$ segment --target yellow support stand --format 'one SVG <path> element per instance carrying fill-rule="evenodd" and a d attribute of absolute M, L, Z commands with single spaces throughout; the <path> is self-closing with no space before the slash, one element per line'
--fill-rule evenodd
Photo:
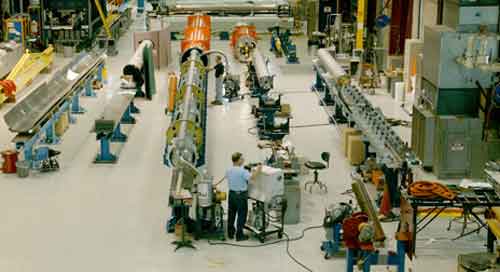
<path fill-rule="evenodd" d="M 31 53 L 27 50 L 6 78 L 6 79 L 0 81 L 0 104 L 1 104 L 8 100 L 15 100 L 15 94 L 23 89 L 27 86 L 45 69 L 53 62 L 53 47 L 51 45 L 41 53 Z"/>
<path fill-rule="evenodd" d="M 358 0 L 357 20 L 356 35 L 356 49 L 359 50 L 363 50 L 363 35 L 364 31 L 365 11 L 365 1 L 367 0 Z"/>
<path fill-rule="evenodd" d="M 112 34 L 110 28 L 109 19 L 113 19 L 113 17 L 111 16 L 106 17 L 103 10 L 102 6 L 100 4 L 99 0 L 94 0 L 95 3 L 100 16 L 103 23 L 104 28 L 108 37 L 109 38 L 111 39 L 112 38 Z"/>

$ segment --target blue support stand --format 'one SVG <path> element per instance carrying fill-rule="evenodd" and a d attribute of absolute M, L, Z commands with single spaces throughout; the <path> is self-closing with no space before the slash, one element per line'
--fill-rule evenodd
<path fill-rule="evenodd" d="M 123 134 L 121 131 L 121 124 L 118 124 L 114 131 L 113 132 L 111 139 L 112 142 L 126 142 L 127 140 L 127 135 Z"/>
<path fill-rule="evenodd" d="M 363 261 L 364 259 L 363 266 L 363 272 L 370 272 L 371 269 L 369 268 L 373 265 L 375 265 L 378 263 L 378 259 L 379 255 L 378 252 L 366 251 L 362 251 L 362 254 L 361 254 Z"/>
<path fill-rule="evenodd" d="M 89 97 L 95 97 L 97 96 L 92 87 L 92 80 L 88 79 L 87 80 L 85 83 L 85 89 L 84 96 Z"/>
<path fill-rule="evenodd" d="M 397 253 L 394 255 L 389 255 L 388 258 L 388 264 L 390 265 L 394 265 L 398 267 L 398 272 L 405 272 L 405 265 L 406 247 L 406 243 L 398 240 L 397 243 Z"/>
<path fill-rule="evenodd" d="M 114 163 L 117 161 L 117 157 L 111 153 L 110 148 L 110 139 L 107 137 L 102 137 L 98 140 L 100 140 L 100 151 L 97 156 L 95 160 L 95 163 Z"/>
<path fill-rule="evenodd" d="M 129 107 L 130 107 L 130 113 L 135 114 L 140 113 L 140 109 L 136 107 L 133 101 L 132 101 Z"/>
<path fill-rule="evenodd" d="M 56 119 L 54 118 L 48 121 L 48 123 L 49 123 L 45 130 L 45 137 L 41 142 L 44 144 L 57 144 L 60 142 L 60 138 L 58 137 L 57 136 L 55 132 L 55 123 Z"/>
<path fill-rule="evenodd" d="M 125 111 L 121 119 L 120 123 L 123 124 L 135 124 L 136 122 L 135 118 L 131 115 L 133 107 L 131 103 Z"/>
<path fill-rule="evenodd" d="M 139 13 L 143 13 L 144 9 L 144 4 L 145 0 L 138 0 L 137 3 L 137 12 Z"/>
<path fill-rule="evenodd" d="M 363 272 L 370 272 L 370 269 L 371 265 L 374 265 L 378 263 L 378 252 L 351 249 L 347 249 L 347 266 L 346 271 L 349 272 L 353 272 L 354 270 L 354 266 L 358 264 L 357 263 L 358 259 L 359 259 L 363 260 L 362 269 Z"/>
<path fill-rule="evenodd" d="M 321 250 L 325 252 L 324 258 L 326 259 L 344 252 L 344 250 L 342 247 L 342 239 L 341 234 L 342 224 L 338 223 L 332 226 L 332 237 L 330 237 L 330 240 L 324 241 L 321 246 Z"/>
<path fill-rule="evenodd" d="M 346 259 L 347 257 L 346 264 L 346 271 L 349 272 L 353 272 L 354 266 L 356 263 L 355 264 L 356 255 L 356 251 L 352 249 L 347 249 L 347 254 Z"/>
<path fill-rule="evenodd" d="M 320 73 L 316 71 L 316 79 L 314 84 L 312 88 L 312 91 L 322 92 L 324 90 L 323 87 L 323 83 L 322 79 L 319 74 Z"/>
<path fill-rule="evenodd" d="M 364 251 L 349 249 L 347 251 L 347 261 L 346 259 L 347 267 L 346 272 L 353 272 L 354 266 L 356 265 L 358 258 L 363 260 L 363 272 L 370 272 L 371 265 L 386 265 L 397 266 L 397 272 L 405 272 L 405 262 L 406 246 L 405 242 L 401 241 L 397 241 L 397 250 L 396 254 L 388 254 L 386 263 L 379 263 L 379 253 L 376 251 Z"/>
<path fill-rule="evenodd" d="M 81 95 L 77 94 L 73 96 L 71 100 L 71 113 L 76 114 L 82 114 L 86 112 L 86 111 L 80 104 L 80 96 Z"/>

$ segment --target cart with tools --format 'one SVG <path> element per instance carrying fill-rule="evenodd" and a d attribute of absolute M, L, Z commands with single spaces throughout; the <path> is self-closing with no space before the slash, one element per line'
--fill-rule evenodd
<path fill-rule="evenodd" d="M 284 229 L 284 219 L 286 208 L 286 200 L 282 197 L 276 199 L 272 207 L 270 207 L 264 202 L 251 198 L 250 199 L 252 202 L 252 208 L 249 215 L 245 229 L 251 231 L 258 240 L 262 243 L 264 243 L 267 237 L 276 233 L 279 240 L 283 237 Z"/>
<path fill-rule="evenodd" d="M 263 166 L 262 169 L 253 181 L 249 185 L 249 195 L 252 205 L 245 228 L 253 233 L 257 237 L 260 242 L 264 242 L 268 236 L 275 234 L 281 239 L 284 232 L 284 218 L 287 205 L 284 195 L 284 173 L 283 169 Z"/>

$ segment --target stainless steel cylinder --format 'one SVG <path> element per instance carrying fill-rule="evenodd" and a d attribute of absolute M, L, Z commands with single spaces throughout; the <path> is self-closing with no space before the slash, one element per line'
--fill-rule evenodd
<path fill-rule="evenodd" d="M 317 55 L 318 55 L 319 63 L 330 75 L 333 79 L 337 80 L 347 75 L 343 68 L 338 63 L 334 58 L 330 52 L 332 52 L 326 49 L 319 49 Z"/>
<path fill-rule="evenodd" d="M 259 50 L 258 48 L 257 48 L 253 50 L 252 55 L 252 64 L 254 65 L 260 87 L 264 89 L 269 90 L 273 88 L 273 77 L 269 70 L 268 66 L 263 56 Z"/>

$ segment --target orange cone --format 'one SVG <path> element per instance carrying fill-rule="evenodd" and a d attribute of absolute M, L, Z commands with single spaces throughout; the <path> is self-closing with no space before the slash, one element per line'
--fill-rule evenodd
<path fill-rule="evenodd" d="M 391 205 L 391 201 L 388 187 L 386 184 L 384 187 L 384 191 L 380 207 L 379 212 L 381 214 L 387 217 L 388 216 L 391 214 L 391 209 L 392 209 Z"/>

